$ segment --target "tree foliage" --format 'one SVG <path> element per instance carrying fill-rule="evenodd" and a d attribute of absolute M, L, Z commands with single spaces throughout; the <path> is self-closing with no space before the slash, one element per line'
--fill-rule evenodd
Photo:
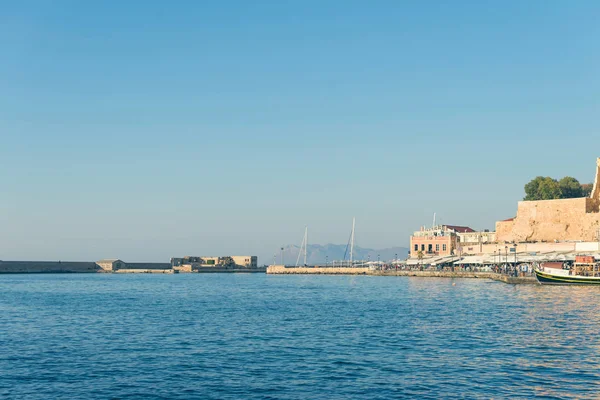
<path fill-rule="evenodd" d="M 592 188 L 592 184 L 580 184 L 578 180 L 572 177 L 565 177 L 559 180 L 554 179 L 550 177 L 537 176 L 525 185 L 525 195 L 524 200 L 528 201 L 539 200 L 564 199 L 569 198 L 585 197 L 590 195 Z"/>
<path fill-rule="evenodd" d="M 593 184 L 589 183 L 591 184 L 583 184 L 581 185 L 582 189 L 582 196 L 584 197 L 588 197 L 591 195 L 593 188 Z"/>
<path fill-rule="evenodd" d="M 561 198 L 572 198 L 583 197 L 582 192 L 583 194 L 582 186 L 576 178 L 570 177 L 563 177 L 558 183 L 561 193 Z"/>

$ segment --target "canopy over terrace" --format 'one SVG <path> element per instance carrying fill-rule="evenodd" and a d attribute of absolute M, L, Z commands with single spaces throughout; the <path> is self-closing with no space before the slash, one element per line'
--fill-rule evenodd
<path fill-rule="evenodd" d="M 508 257 L 502 257 L 498 260 L 498 256 L 490 255 L 467 256 L 453 263 L 455 264 L 471 264 L 488 265 L 508 263 L 515 263 L 513 262 L 521 263 L 563 261 L 575 261 L 576 257 L 580 253 L 574 252 L 551 252 L 549 253 L 536 254 L 526 253 L 508 254 Z M 600 253 L 592 254 L 596 259 L 600 259 Z"/>
<path fill-rule="evenodd" d="M 425 258 L 421 260 L 411 258 L 406 261 L 406 265 L 430 265 L 434 266 L 442 264 L 451 263 L 459 259 L 459 257 L 453 256 L 445 256 L 442 257 Z"/>
<path fill-rule="evenodd" d="M 480 256 L 466 256 L 459 260 L 454 262 L 455 265 L 462 264 L 492 264 L 492 262 L 485 259 L 489 258 L 491 257 L 487 257 L 484 255 Z"/>

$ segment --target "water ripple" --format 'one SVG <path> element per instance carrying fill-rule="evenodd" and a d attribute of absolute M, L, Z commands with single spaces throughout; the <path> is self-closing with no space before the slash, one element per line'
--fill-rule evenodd
<path fill-rule="evenodd" d="M 482 280 L 461 280 L 382 277 L 233 275 L 229 274 L 175 275 L 93 275 L 2 275 L 0 283 L 0 397 L 23 399 L 107 399 L 243 399 L 452 398 L 597 398 L 600 394 L 600 340 L 597 334 L 600 318 L 596 303 L 598 288 L 514 286 Z"/>

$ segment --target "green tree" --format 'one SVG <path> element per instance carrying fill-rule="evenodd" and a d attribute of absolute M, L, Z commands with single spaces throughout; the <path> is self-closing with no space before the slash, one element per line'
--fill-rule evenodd
<path fill-rule="evenodd" d="M 558 181 L 549 177 L 538 176 L 526 184 L 524 188 L 526 195 L 523 200 L 527 201 L 560 199 L 584 197 L 588 197 L 591 193 L 593 185 L 591 184 L 580 184 L 578 180 L 572 177 L 565 177 Z"/>
<path fill-rule="evenodd" d="M 524 200 L 528 201 L 539 200 L 545 200 L 561 198 L 561 192 L 558 181 L 549 177 L 538 176 L 531 181 L 525 185 L 525 191 L 526 195 Z"/>
<path fill-rule="evenodd" d="M 524 188 L 525 190 L 526 195 L 524 199 L 524 200 L 529 201 L 540 200 L 539 193 L 538 194 L 540 184 L 545 178 L 541 176 L 538 176 L 526 184 Z"/>
<path fill-rule="evenodd" d="M 558 182 L 554 179 L 547 177 L 541 182 L 538 188 L 538 192 L 541 200 L 547 200 L 558 199 L 562 198 L 561 190 Z"/>
<path fill-rule="evenodd" d="M 577 179 L 568 176 L 561 179 L 558 183 L 560 190 L 561 194 L 561 198 L 571 198 L 584 197 L 583 194 L 582 186 Z"/>

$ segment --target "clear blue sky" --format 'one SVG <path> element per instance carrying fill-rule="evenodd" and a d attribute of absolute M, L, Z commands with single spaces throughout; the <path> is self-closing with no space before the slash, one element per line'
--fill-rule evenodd
<path fill-rule="evenodd" d="M 346 243 L 353 215 L 357 218 L 356 244 L 366 247 L 406 246 L 410 232 L 431 222 L 433 211 L 443 223 L 493 229 L 495 220 L 513 216 L 527 180 L 537 175 L 572 176 L 589 183 L 593 178 L 596 157 L 600 155 L 600 1 L 256 1 L 52 1 L 4 2 L 0 16 L 0 259 L 90 260 L 115 256 L 127 261 L 166 260 L 171 256 L 197 254 L 273 254 L 280 245 L 301 242 L 304 225 L 309 225 L 311 243 Z"/>

